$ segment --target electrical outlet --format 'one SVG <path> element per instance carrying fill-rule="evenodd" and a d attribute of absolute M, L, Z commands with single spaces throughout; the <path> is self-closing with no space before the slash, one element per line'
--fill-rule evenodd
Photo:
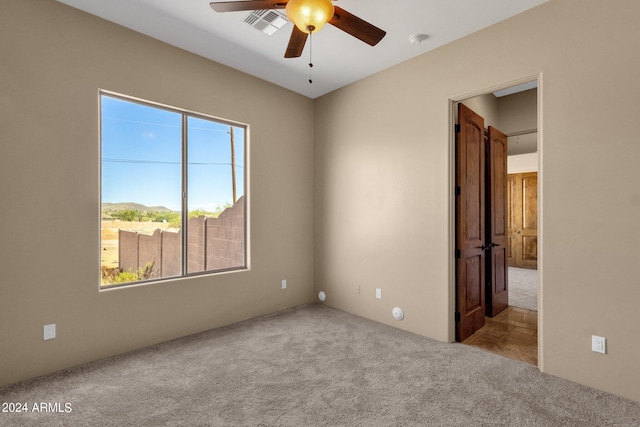
<path fill-rule="evenodd" d="M 49 325 L 44 325 L 43 330 L 43 338 L 44 340 L 48 340 L 56 338 L 56 324 L 47 324 Z"/>
<path fill-rule="evenodd" d="M 378 299 L 382 299 L 382 293 L 381 288 L 376 288 L 376 298 Z"/>
<path fill-rule="evenodd" d="M 607 338 L 598 336 L 592 335 L 592 351 L 595 352 L 599 353 L 606 354 L 606 339 Z"/>
<path fill-rule="evenodd" d="M 287 280 L 283 279 L 281 282 L 281 285 L 282 289 L 286 289 L 287 287 Z"/>
<path fill-rule="evenodd" d="M 360 294 L 360 287 L 358 284 L 355 288 L 355 292 L 356 294 Z"/>

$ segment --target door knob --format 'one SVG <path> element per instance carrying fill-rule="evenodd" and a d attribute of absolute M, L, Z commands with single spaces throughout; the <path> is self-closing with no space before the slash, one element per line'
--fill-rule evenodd
<path fill-rule="evenodd" d="M 492 242 L 485 246 L 485 245 L 475 247 L 483 250 L 487 250 L 490 249 L 494 247 L 500 246 L 500 244 L 497 244 Z"/>

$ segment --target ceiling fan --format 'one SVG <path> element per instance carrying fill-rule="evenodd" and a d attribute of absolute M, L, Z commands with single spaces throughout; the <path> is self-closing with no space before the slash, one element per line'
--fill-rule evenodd
<path fill-rule="evenodd" d="M 242 1 L 214 1 L 209 4 L 217 12 L 226 12 L 273 9 L 285 9 L 288 17 L 295 24 L 284 57 L 289 58 L 301 57 L 308 35 L 319 31 L 326 22 L 368 44 L 374 46 L 385 36 L 386 32 L 354 15 L 332 4 L 330 0 L 244 0 Z"/>

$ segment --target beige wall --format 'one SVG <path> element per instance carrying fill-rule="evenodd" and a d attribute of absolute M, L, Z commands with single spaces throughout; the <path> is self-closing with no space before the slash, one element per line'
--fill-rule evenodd
<path fill-rule="evenodd" d="M 3 0 L 0 4 L 0 236 L 0 385 L 300 304 L 313 301 L 312 231 L 313 103 L 309 99 L 190 54 L 50 0 Z M 99 292 L 100 264 L 99 147 L 98 92 L 100 88 L 250 124 L 250 244 L 251 270 Z M 57 323 L 57 339 L 43 342 L 43 324 Z M 288 289 L 281 290 L 281 279 L 287 279 Z M 72 218 L 74 233 L 67 232 Z"/>
<path fill-rule="evenodd" d="M 640 234 L 640 191 L 637 187 L 640 173 L 635 164 L 640 155 L 640 146 L 634 133 L 639 107 L 632 102 L 640 95 L 639 65 L 640 33 L 637 20 L 640 15 L 640 1 L 552 0 L 539 7 L 318 99 L 315 114 L 315 267 L 316 290 L 325 290 L 329 305 L 443 341 L 452 340 L 453 328 L 452 136 L 450 126 L 450 102 L 539 76 L 541 182 L 540 301 L 540 365 L 543 371 L 640 401 L 640 344 L 638 340 L 640 287 L 637 281 L 637 238 Z M 591 334 L 607 337 L 608 355 L 591 353 Z M 393 321 L 391 311 L 395 305 L 405 309 L 405 321 Z M 375 288 L 382 288 L 382 300 L 375 299 Z"/>
<path fill-rule="evenodd" d="M 506 134 L 517 132 L 529 131 L 537 128 L 537 89 L 530 89 L 525 91 L 505 96 L 498 98 L 497 103 L 500 130 Z"/>
<path fill-rule="evenodd" d="M 539 161 L 537 153 L 527 153 L 529 154 L 524 154 L 508 156 L 507 161 L 507 173 L 511 174 L 529 172 L 538 172 L 538 161 Z"/>
<path fill-rule="evenodd" d="M 636 18 L 640 13 L 640 4 L 634 0 L 553 0 L 535 9 L 316 100 L 316 102 L 48 0 L 3 0 L 0 4 L 0 199 L 0 270 L 0 385 L 310 301 L 313 288 L 326 291 L 329 305 L 443 341 L 453 338 L 453 300 L 450 99 L 458 100 L 540 75 L 541 143 L 541 367 L 546 372 L 639 400 L 638 333 L 640 292 L 635 273 L 640 192 L 636 187 L 640 146 L 632 132 L 639 107 L 628 103 L 640 94 L 637 53 L 640 49 Z M 251 271 L 99 292 L 99 207 L 98 88 L 106 89 L 251 124 L 250 172 Z M 608 355 L 590 352 L 590 334 L 608 337 Z M 56 322 L 58 339 L 42 341 L 42 324 Z M 392 321 L 390 310 L 397 305 L 406 311 L 405 321 Z M 76 238 L 65 240 L 68 219 L 75 218 Z M 280 279 L 288 279 L 288 290 L 280 290 Z M 383 300 L 375 299 L 375 288 L 382 288 Z M 287 132 L 282 132 L 282 117 L 287 117 Z"/>
<path fill-rule="evenodd" d="M 460 102 L 484 118 L 484 127 L 487 128 L 492 126 L 501 130 L 499 123 L 501 118 L 498 107 L 500 101 L 491 93 L 484 94 L 465 99 Z M 457 108 L 455 112 L 457 116 Z"/>

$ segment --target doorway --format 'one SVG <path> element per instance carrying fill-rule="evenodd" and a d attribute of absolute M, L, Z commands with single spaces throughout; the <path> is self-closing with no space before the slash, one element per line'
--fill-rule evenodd
<path fill-rule="evenodd" d="M 514 243 L 519 238 L 519 247 L 522 248 L 522 232 L 526 233 L 524 258 L 528 265 L 516 265 L 509 268 L 509 281 L 514 299 L 510 298 L 507 309 L 495 316 L 485 318 L 485 326 L 463 342 L 534 364 L 538 366 L 539 338 L 538 328 L 539 318 L 538 295 L 540 287 L 537 267 L 538 249 L 538 236 L 528 234 L 531 230 L 520 227 L 510 229 L 509 244 L 509 257 L 513 256 Z M 533 191 L 532 182 L 536 183 L 535 195 L 540 194 L 537 187 L 537 176 L 540 162 L 538 140 L 539 115 L 538 98 L 538 78 L 488 92 L 452 100 L 452 122 L 457 123 L 457 104 L 462 102 L 484 117 L 487 124 L 497 126 L 509 136 L 509 166 L 511 170 L 511 157 L 518 159 L 514 163 L 515 171 L 509 170 L 509 173 L 530 174 L 524 176 L 528 192 Z M 532 117 L 516 119 L 509 117 L 510 104 L 532 98 L 534 103 L 516 114 L 528 113 Z M 454 207 L 453 233 L 452 240 L 454 244 L 452 266 L 454 281 L 456 273 L 456 224 Z M 529 303 L 523 303 L 518 300 L 518 293 L 524 279 L 526 283 Z M 536 233 L 538 228 L 537 203 L 534 216 L 531 211 L 527 212 L 526 219 L 534 224 Z M 511 335 L 507 332 L 513 332 L 514 342 L 507 342 L 502 349 L 496 339 Z M 454 312 L 459 318 L 456 308 L 456 286 L 454 282 L 452 293 Z M 457 164 L 458 159 L 453 148 L 453 165 Z M 535 173 L 536 179 L 531 179 L 531 173 Z M 522 181 L 517 185 L 522 187 Z"/>

